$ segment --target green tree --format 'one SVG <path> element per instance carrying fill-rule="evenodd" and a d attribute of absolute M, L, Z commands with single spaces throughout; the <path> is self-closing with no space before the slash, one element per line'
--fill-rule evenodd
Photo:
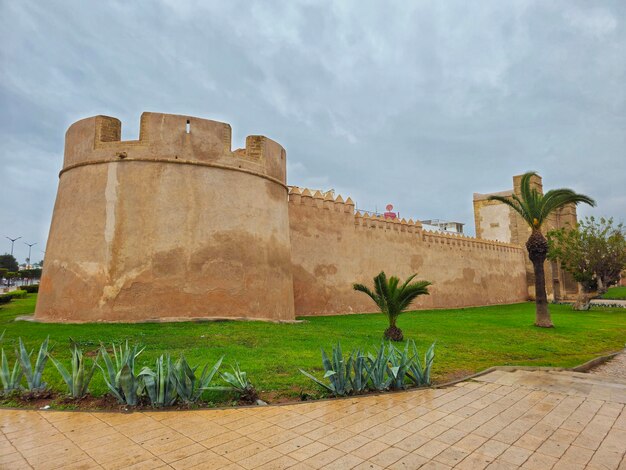
<path fill-rule="evenodd" d="M 389 326 L 384 333 L 385 338 L 395 341 L 402 341 L 403 337 L 403 333 L 397 326 L 397 319 L 400 314 L 407 309 L 413 300 L 419 296 L 429 294 L 428 287 L 431 283 L 427 281 L 418 281 L 411 283 L 417 274 L 411 275 L 403 284 L 399 286 L 399 277 L 391 276 L 388 280 L 384 272 L 380 272 L 374 279 L 374 291 L 361 284 L 353 284 L 354 290 L 362 292 L 371 297 L 384 315 L 388 316 Z"/>
<path fill-rule="evenodd" d="M 612 285 L 620 281 L 620 274 L 626 267 L 626 230 L 622 224 L 614 225 L 613 219 L 600 218 L 598 222 L 594 217 L 587 217 L 574 228 L 554 230 L 548 233 L 548 239 L 549 245 L 548 258 L 554 261 L 559 262 L 563 269 L 571 273 L 574 279 L 581 284 L 582 288 L 574 308 L 578 310 L 588 310 L 591 298 L 597 293 L 602 294 Z"/>
<path fill-rule="evenodd" d="M 528 172 L 521 177 L 520 197 L 515 194 L 511 196 L 490 196 L 489 200 L 499 201 L 509 206 L 518 213 L 531 229 L 531 234 L 526 243 L 526 247 L 533 266 L 535 277 L 536 313 L 535 325 L 539 327 L 553 327 L 548 307 L 545 283 L 544 263 L 548 252 L 548 241 L 541 231 L 543 225 L 553 212 L 567 205 L 585 203 L 595 207 L 595 201 L 591 198 L 567 188 L 550 190 L 544 195 L 530 186 L 531 177 L 536 176 L 536 172 Z"/>
<path fill-rule="evenodd" d="M 9 287 L 14 284 L 14 279 L 17 279 L 19 276 L 17 272 L 7 272 L 5 276 L 8 282 L 8 287 Z"/>
<path fill-rule="evenodd" d="M 0 268 L 4 268 L 8 270 L 13 272 L 17 271 L 19 267 L 17 261 L 14 256 L 6 253 L 2 255 L 0 255 Z"/>

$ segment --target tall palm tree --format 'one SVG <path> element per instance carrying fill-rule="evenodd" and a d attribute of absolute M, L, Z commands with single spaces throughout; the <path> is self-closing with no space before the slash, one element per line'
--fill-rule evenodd
<path fill-rule="evenodd" d="M 526 243 L 526 247 L 533 266 L 535 277 L 536 313 L 535 326 L 549 328 L 553 326 L 548 308 L 545 281 L 544 263 L 548 252 L 548 243 L 541 231 L 542 226 L 550 214 L 566 205 L 584 203 L 595 206 L 595 200 L 585 195 L 576 193 L 570 189 L 553 189 L 543 195 L 536 189 L 530 187 L 531 177 L 538 175 L 534 172 L 528 172 L 523 175 L 521 179 L 520 197 L 514 194 L 510 196 L 490 196 L 489 200 L 499 201 L 509 206 L 518 213 L 531 228 L 531 234 Z"/>
<path fill-rule="evenodd" d="M 402 330 L 397 327 L 397 318 L 403 311 L 407 309 L 413 300 L 420 295 L 429 295 L 428 286 L 432 284 L 427 281 L 419 281 L 411 283 L 416 274 L 411 275 L 402 285 L 398 286 L 399 282 L 399 277 L 391 276 L 388 280 L 384 272 L 380 272 L 374 279 L 374 292 L 362 284 L 353 284 L 354 290 L 362 292 L 371 297 L 383 313 L 388 317 L 389 323 L 389 327 L 385 330 L 384 337 L 394 341 L 403 341 L 403 335 Z"/>

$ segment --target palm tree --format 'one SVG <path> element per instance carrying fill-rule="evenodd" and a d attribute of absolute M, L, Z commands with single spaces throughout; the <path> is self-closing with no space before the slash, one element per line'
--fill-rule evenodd
<path fill-rule="evenodd" d="M 526 243 L 526 247 L 533 266 L 535 277 L 536 315 L 535 326 L 549 328 L 553 326 L 548 308 L 545 283 L 544 263 L 546 259 L 548 248 L 548 243 L 541 231 L 542 226 L 550 214 L 566 205 L 584 203 L 595 206 L 595 200 L 585 195 L 576 193 L 570 189 L 553 189 L 543 195 L 536 189 L 530 187 L 531 177 L 538 175 L 534 172 L 528 172 L 523 175 L 521 179 L 520 198 L 515 193 L 511 196 L 490 196 L 489 200 L 499 201 L 509 206 L 518 213 L 531 228 L 532 232 Z"/>
<path fill-rule="evenodd" d="M 429 295 L 427 287 L 432 284 L 427 281 L 419 281 L 412 283 L 411 282 L 417 274 L 412 275 L 399 287 L 399 278 L 392 276 L 388 279 L 383 271 L 374 278 L 374 292 L 362 284 L 353 284 L 354 290 L 363 292 L 372 298 L 381 310 L 388 318 L 389 322 L 389 326 L 384 333 L 385 338 L 395 341 L 403 341 L 403 331 L 396 326 L 397 318 L 403 311 L 407 309 L 413 300 L 420 295 Z"/>

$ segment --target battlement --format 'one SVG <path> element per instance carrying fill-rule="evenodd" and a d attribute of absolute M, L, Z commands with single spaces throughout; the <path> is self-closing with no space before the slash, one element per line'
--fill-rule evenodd
<path fill-rule="evenodd" d="M 121 141 L 121 120 L 106 116 L 96 116 L 84 119 L 73 124 L 66 133 L 66 140 L 63 171 L 79 166 L 120 161 L 149 161 L 178 163 L 231 168 L 267 177 L 284 185 L 286 181 L 286 151 L 278 143 L 266 137 L 256 135 L 246 137 L 246 148 L 231 150 L 232 130 L 230 124 L 189 116 L 144 112 L 141 117 L 138 140 Z"/>
<path fill-rule="evenodd" d="M 289 204 L 300 206 L 314 210 L 327 211 L 346 215 L 352 218 L 355 228 L 360 229 L 377 229 L 383 231 L 411 234 L 427 244 L 438 244 L 461 248 L 464 247 L 505 252 L 519 252 L 523 249 L 517 245 L 472 237 L 461 234 L 424 230 L 420 221 L 411 219 L 391 219 L 385 218 L 381 215 L 371 214 L 367 212 L 355 211 L 355 204 L 349 196 L 345 201 L 341 195 L 334 197 L 330 192 L 324 193 L 318 190 L 289 186 Z"/>
<path fill-rule="evenodd" d="M 329 193 L 323 194 L 318 190 L 317 191 L 304 188 L 300 188 L 296 186 L 289 186 L 289 203 L 337 212 L 347 214 L 354 214 L 354 209 L 355 205 L 351 198 L 343 199 L 341 195 L 334 197 Z"/>

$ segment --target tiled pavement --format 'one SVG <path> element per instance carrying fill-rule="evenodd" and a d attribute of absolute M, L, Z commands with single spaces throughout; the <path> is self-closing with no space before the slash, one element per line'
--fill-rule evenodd
<path fill-rule="evenodd" d="M 518 371 L 495 371 L 479 378 L 442 389 L 420 390 L 351 399 L 243 409 L 213 410 L 187 412 L 97 413 L 0 410 L 0 468 L 33 469 L 126 468 L 279 469 L 283 468 L 374 469 L 384 468 L 403 469 L 501 469 L 524 468 L 539 469 L 626 468 L 626 380 L 568 372 Z"/>

